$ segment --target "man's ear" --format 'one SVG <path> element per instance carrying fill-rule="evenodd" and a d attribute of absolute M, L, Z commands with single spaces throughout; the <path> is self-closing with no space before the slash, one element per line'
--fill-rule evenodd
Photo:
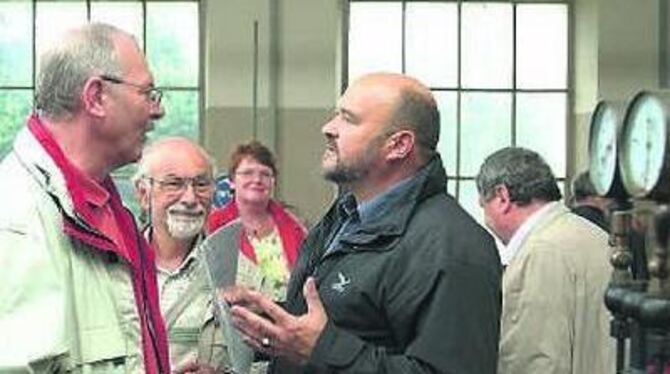
<path fill-rule="evenodd" d="M 387 140 L 387 146 L 389 150 L 386 156 L 387 160 L 402 160 L 406 158 L 413 150 L 415 146 L 415 136 L 413 132 L 408 130 L 400 130 L 391 135 Z"/>
<path fill-rule="evenodd" d="M 100 77 L 90 77 L 85 83 L 81 93 L 82 109 L 86 112 L 97 117 L 103 117 L 105 114 L 105 110 L 103 105 L 104 95 L 103 89 L 104 83 Z"/>
<path fill-rule="evenodd" d="M 510 198 L 509 191 L 505 185 L 501 184 L 494 187 L 494 196 L 498 197 L 499 205 L 499 209 L 502 213 L 506 213 L 510 211 L 512 207 L 512 202 Z"/>
<path fill-rule="evenodd" d="M 142 179 L 137 179 L 134 183 L 135 191 L 135 195 L 140 204 L 140 208 L 148 214 L 149 213 L 151 196 L 150 189 L 151 187 Z"/>

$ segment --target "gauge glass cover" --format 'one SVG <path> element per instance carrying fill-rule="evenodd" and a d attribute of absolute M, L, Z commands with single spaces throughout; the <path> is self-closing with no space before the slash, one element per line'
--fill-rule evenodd
<path fill-rule="evenodd" d="M 626 187 L 633 196 L 645 195 L 651 192 L 656 185 L 662 172 L 665 155 L 666 134 L 665 111 L 663 105 L 656 97 L 649 95 L 642 95 L 633 104 L 626 128 L 624 129 L 622 166 Z"/>
<path fill-rule="evenodd" d="M 606 195 L 611 188 L 614 181 L 617 165 L 617 115 L 613 107 L 609 105 L 600 104 L 597 108 L 593 118 L 589 150 L 590 170 L 591 178 L 597 193 L 600 195 Z"/>

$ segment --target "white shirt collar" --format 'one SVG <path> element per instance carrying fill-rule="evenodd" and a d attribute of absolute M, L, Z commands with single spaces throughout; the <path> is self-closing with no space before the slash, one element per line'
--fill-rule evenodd
<path fill-rule="evenodd" d="M 196 263 L 197 265 L 198 259 L 197 251 L 196 246 L 190 251 L 186 257 L 182 262 L 177 268 L 173 270 L 169 270 L 161 267 L 156 263 L 156 268 L 158 273 L 162 273 L 168 276 L 172 276 L 177 275 L 183 272 L 193 264 L 194 267 Z"/>
<path fill-rule="evenodd" d="M 167 269 L 160 267 L 156 261 L 156 268 L 158 273 L 170 276 L 176 275 L 182 272 L 188 266 L 193 262 L 198 262 L 199 253 L 198 252 L 200 245 L 204 238 L 204 234 L 200 233 L 197 237 L 191 249 L 180 265 L 175 269 L 171 271 Z M 144 230 L 144 236 L 148 243 L 152 244 L 153 226 L 147 226 Z M 156 249 L 154 247 L 154 252 Z"/>
<path fill-rule="evenodd" d="M 523 244 L 529 235 L 542 219 L 550 213 L 550 211 L 561 202 L 555 201 L 546 204 L 529 216 L 515 232 L 507 245 L 501 248 L 500 255 L 501 261 L 504 266 L 508 265 L 516 255 Z"/>

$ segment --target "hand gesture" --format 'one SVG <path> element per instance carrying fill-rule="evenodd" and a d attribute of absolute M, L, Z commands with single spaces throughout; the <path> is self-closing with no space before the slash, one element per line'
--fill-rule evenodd
<path fill-rule="evenodd" d="M 328 318 L 318 293 L 314 279 L 310 277 L 305 283 L 303 292 L 307 305 L 307 313 L 300 316 L 294 316 L 260 293 L 239 287 L 234 288 L 223 292 L 224 298 L 231 306 L 230 310 L 233 323 L 241 333 L 245 342 L 257 350 L 269 355 L 282 356 L 298 364 L 303 364 L 308 360 L 325 325 Z"/>

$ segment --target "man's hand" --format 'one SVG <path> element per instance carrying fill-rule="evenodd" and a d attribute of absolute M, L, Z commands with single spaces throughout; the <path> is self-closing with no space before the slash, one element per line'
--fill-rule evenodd
<path fill-rule="evenodd" d="M 309 277 L 303 288 L 303 292 L 307 305 L 307 313 L 297 317 L 290 314 L 261 293 L 238 287 L 223 292 L 225 300 L 231 305 L 230 309 L 233 323 L 243 336 L 245 342 L 257 350 L 270 355 L 282 356 L 298 364 L 304 364 L 309 358 L 328 319 L 317 291 L 314 279 Z"/>
<path fill-rule="evenodd" d="M 175 374 L 216 374 L 216 370 L 212 367 L 206 364 L 202 364 L 195 361 L 190 361 L 177 367 L 173 369 L 172 373 Z"/>

